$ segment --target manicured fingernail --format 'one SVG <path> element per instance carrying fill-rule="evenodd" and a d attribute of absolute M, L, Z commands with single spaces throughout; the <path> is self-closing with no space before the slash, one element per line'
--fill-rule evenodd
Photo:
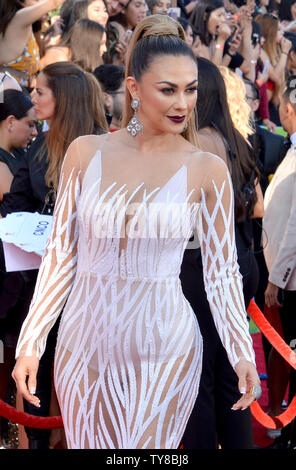
<path fill-rule="evenodd" d="M 245 394 L 246 392 L 246 388 L 245 387 L 241 387 L 240 392 L 241 394 Z"/>

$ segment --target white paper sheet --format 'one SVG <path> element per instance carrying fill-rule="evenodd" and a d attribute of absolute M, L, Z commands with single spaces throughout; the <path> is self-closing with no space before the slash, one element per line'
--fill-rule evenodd
<path fill-rule="evenodd" d="M 32 269 L 38 269 L 42 257 L 44 253 L 47 240 L 50 233 L 52 222 L 52 216 L 46 215 L 42 215 L 38 213 L 17 212 L 8 215 L 4 219 L 0 219 L 0 237 L 3 243 L 6 267 L 7 271 L 25 270 Z"/>

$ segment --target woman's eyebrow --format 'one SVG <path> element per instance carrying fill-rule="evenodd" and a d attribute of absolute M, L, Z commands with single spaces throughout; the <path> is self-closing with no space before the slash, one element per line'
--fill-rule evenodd
<path fill-rule="evenodd" d="M 169 81 L 162 81 L 158 82 L 155 83 L 159 84 L 167 84 L 172 87 L 177 88 L 178 86 L 178 85 L 173 83 Z M 197 83 L 197 79 L 194 79 L 193 81 L 186 85 L 187 86 L 193 85 L 196 81 Z"/>

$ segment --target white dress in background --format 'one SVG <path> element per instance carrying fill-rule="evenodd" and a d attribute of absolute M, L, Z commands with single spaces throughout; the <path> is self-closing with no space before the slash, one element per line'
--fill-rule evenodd
<path fill-rule="evenodd" d="M 215 162 L 210 168 L 218 168 L 209 177 L 216 194 L 214 206 L 208 207 L 206 193 L 202 188 L 200 202 L 190 202 L 187 185 L 188 169 L 186 162 L 173 174 L 165 178 L 163 186 L 147 192 L 148 182 L 144 181 L 132 191 L 128 191 L 129 181 L 124 184 L 115 182 L 104 188 L 103 147 L 82 161 L 78 147 L 83 145 L 83 137 L 72 144 L 64 162 L 56 205 L 52 231 L 41 266 L 34 295 L 28 316 L 22 327 L 17 349 L 17 356 L 35 354 L 40 358 L 44 351 L 48 333 L 64 307 L 58 337 L 55 358 L 55 385 L 63 418 L 68 447 L 72 449 L 97 449 L 178 448 L 197 395 L 202 365 L 202 340 L 195 315 L 182 292 L 179 274 L 185 248 L 194 228 L 198 229 L 202 248 L 205 284 L 210 305 L 219 334 L 233 366 L 243 357 L 255 363 L 242 294 L 241 276 L 238 269 L 233 229 L 233 199 L 230 178 L 219 158 L 205 153 L 201 158 Z"/>

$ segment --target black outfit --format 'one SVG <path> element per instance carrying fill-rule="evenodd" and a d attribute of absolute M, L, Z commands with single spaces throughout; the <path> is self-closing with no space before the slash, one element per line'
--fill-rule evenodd
<path fill-rule="evenodd" d="M 15 173 L 10 192 L 5 194 L 0 206 L 0 212 L 3 217 L 12 212 L 22 211 L 35 212 L 52 213 L 54 207 L 45 204 L 46 198 L 51 189 L 45 185 L 45 175 L 47 168 L 47 156 L 45 144 L 45 136 L 43 132 L 37 136 L 26 155 L 26 157 L 18 167 Z M 49 412 L 51 393 L 51 371 L 54 355 L 58 325 L 58 321 L 49 335 L 45 352 L 40 361 L 37 377 L 37 387 L 36 394 L 40 399 L 41 407 L 37 408 L 24 400 L 24 410 L 29 413 L 38 416 L 48 416 Z M 16 340 L 17 340 L 21 326 L 27 314 L 34 291 L 38 270 L 22 272 L 25 282 L 26 293 L 23 311 L 23 315 L 19 315 L 15 320 Z M 50 430 L 26 428 L 30 448 L 48 448 L 49 444 Z M 13 297 L 15 297 L 15 289 L 12 290 Z"/>
<path fill-rule="evenodd" d="M 216 449 L 218 441 L 224 449 L 248 449 L 253 448 L 252 421 L 249 409 L 245 410 L 231 410 L 232 405 L 241 397 L 238 388 L 238 378 L 230 363 L 215 326 L 204 288 L 202 269 L 202 262 L 200 249 L 185 249 L 180 276 L 183 292 L 196 314 L 203 339 L 203 362 L 199 393 L 183 437 L 182 442 L 185 449 Z M 247 273 L 250 280 L 252 273 Z"/>
<path fill-rule="evenodd" d="M 12 212 L 22 211 L 35 212 L 43 212 L 46 197 L 50 189 L 45 183 L 45 175 L 47 168 L 47 154 L 45 144 L 45 133 L 40 133 L 35 140 L 28 151 L 25 159 L 14 176 L 10 191 L 9 193 L 5 194 L 3 199 L 0 203 L 0 213 L 3 217 Z"/>
<path fill-rule="evenodd" d="M 24 319 L 23 299 L 25 294 L 24 287 L 25 282 L 21 272 L 6 272 L 4 255 L 2 242 L 0 240 L 0 338 L 7 347 L 14 347 L 19 332 L 16 326 L 20 323 L 18 317 Z M 18 170 L 24 163 L 24 151 L 19 150 L 15 150 L 12 155 L 0 147 L 0 162 L 6 164 L 14 177 Z"/>
<path fill-rule="evenodd" d="M 183 292 L 193 309 L 198 321 L 203 339 L 203 365 L 198 396 L 184 434 L 182 442 L 185 449 L 217 449 L 217 442 L 225 449 L 250 449 L 254 448 L 253 439 L 251 414 L 249 408 L 245 410 L 230 410 L 233 405 L 241 396 L 238 387 L 238 378 L 230 363 L 215 326 L 206 295 L 205 289 L 200 288 L 203 282 L 201 249 L 185 249 L 180 275 Z M 258 268 L 252 247 L 253 239 L 251 218 L 247 215 L 243 220 L 235 222 L 235 232 L 238 261 L 243 279 L 243 290 L 246 309 L 251 299 L 256 292 L 259 278 Z M 254 191 L 254 180 L 249 187 Z M 254 171 L 251 179 L 255 177 Z"/>
<path fill-rule="evenodd" d="M 236 374 L 229 362 L 227 355 L 216 329 L 206 296 L 205 289 L 196 286 L 203 285 L 201 249 L 186 249 L 184 255 L 180 276 L 184 295 L 190 303 L 197 317 L 203 339 L 203 366 L 198 397 L 186 428 L 182 441 L 185 449 L 217 449 L 217 440 L 223 449 L 253 449 L 252 423 L 250 410 L 231 410 L 232 405 L 241 397 L 238 388 L 238 379 Z M 249 239 L 243 236 L 244 227 L 251 231 L 250 223 L 236 224 L 236 241 L 240 271 L 243 277 L 243 289 L 246 307 L 256 291 L 259 276 L 257 263 L 251 248 L 248 244 Z"/>
<path fill-rule="evenodd" d="M 223 52 L 223 56 L 225 55 L 229 55 L 232 57 L 228 66 L 231 70 L 235 71 L 235 69 L 240 67 L 244 61 L 244 57 L 240 54 L 237 52 L 231 55 L 230 54 L 229 52 L 231 39 L 230 37 L 225 43 L 224 51 Z"/>

